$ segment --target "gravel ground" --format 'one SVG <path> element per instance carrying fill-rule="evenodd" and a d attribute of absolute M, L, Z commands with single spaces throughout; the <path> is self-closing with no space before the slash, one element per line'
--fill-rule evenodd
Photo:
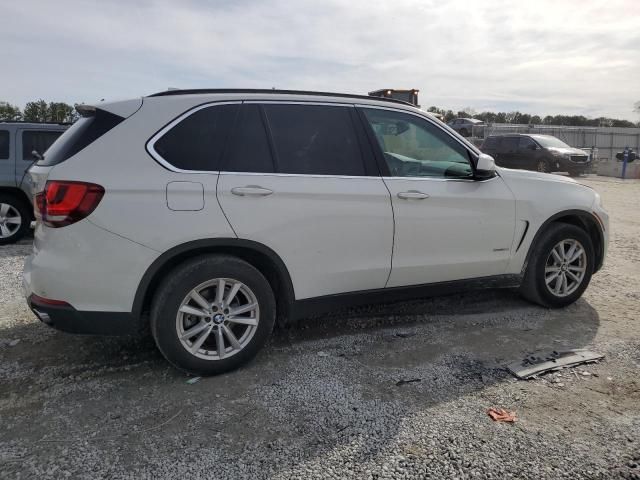
<path fill-rule="evenodd" d="M 0 248 L 0 477 L 5 478 L 303 478 L 307 479 L 344 478 L 528 478 L 533 479 L 640 478 L 640 182 L 591 177 L 584 181 L 600 192 L 612 217 L 612 238 L 606 266 L 593 280 L 583 299 L 566 309 L 552 311 L 528 304 L 511 291 L 488 291 L 387 305 L 370 306 L 303 321 L 277 334 L 255 361 L 241 371 L 192 383 L 164 362 L 149 339 L 78 337 L 57 332 L 40 324 L 27 309 L 19 291 L 23 259 L 30 251 L 29 241 Z M 527 381 L 518 381 L 505 371 L 505 365 L 533 352 L 585 347 L 607 355 L 604 361 Z M 515 424 L 494 423 L 485 412 L 494 405 L 518 412 Z"/>

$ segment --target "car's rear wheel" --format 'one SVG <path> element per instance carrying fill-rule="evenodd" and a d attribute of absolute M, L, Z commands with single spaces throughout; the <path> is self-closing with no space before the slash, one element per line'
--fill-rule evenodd
<path fill-rule="evenodd" d="M 11 194 L 0 193 L 0 245 L 15 243 L 27 234 L 30 226 L 31 218 L 30 206 L 24 201 Z"/>
<path fill-rule="evenodd" d="M 151 309 L 151 330 L 158 347 L 167 360 L 181 370 L 197 375 L 214 375 L 235 369 L 254 357 L 270 336 L 275 322 L 275 299 L 269 283 L 261 273 L 251 265 L 239 258 L 223 255 L 212 255 L 197 258 L 181 265 L 171 272 L 158 289 Z"/>
<path fill-rule="evenodd" d="M 534 246 L 529 261 L 522 286 L 520 290 L 524 297 L 541 305 L 554 308 L 566 306 L 576 301 L 586 289 L 590 281 L 594 265 L 594 249 L 589 235 L 582 229 L 573 225 L 562 223 L 553 223 L 541 236 Z"/>

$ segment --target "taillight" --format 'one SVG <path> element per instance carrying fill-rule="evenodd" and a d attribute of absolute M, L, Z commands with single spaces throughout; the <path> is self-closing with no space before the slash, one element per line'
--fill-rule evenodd
<path fill-rule="evenodd" d="M 65 181 L 47 181 L 44 191 L 36 194 L 35 202 L 35 209 L 36 217 L 46 225 L 54 228 L 66 226 L 79 221 L 83 219 L 93 212 L 104 195 L 104 188 L 99 185 L 85 182 Z"/>
<path fill-rule="evenodd" d="M 71 307 L 69 303 L 65 301 L 51 299 L 39 296 L 35 294 L 31 294 L 29 298 L 34 305 L 45 306 L 69 307 Z"/>

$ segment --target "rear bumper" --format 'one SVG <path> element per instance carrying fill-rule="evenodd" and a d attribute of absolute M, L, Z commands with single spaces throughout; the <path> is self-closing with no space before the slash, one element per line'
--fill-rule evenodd
<path fill-rule="evenodd" d="M 68 333 L 98 335 L 133 335 L 139 333 L 141 329 L 140 322 L 136 321 L 132 314 L 125 312 L 113 312 L 79 311 L 71 306 L 52 305 L 40 303 L 31 294 L 27 299 L 28 306 L 41 321 L 51 327 Z"/>

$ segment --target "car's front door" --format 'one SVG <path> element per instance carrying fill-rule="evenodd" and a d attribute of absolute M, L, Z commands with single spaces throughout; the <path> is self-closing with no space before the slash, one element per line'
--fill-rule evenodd
<path fill-rule="evenodd" d="M 391 194 L 395 223 L 393 262 L 388 287 L 405 286 L 499 275 L 505 272 L 513 242 L 515 218 L 515 198 L 499 176 L 484 180 L 475 180 L 469 151 L 456 139 L 432 122 L 418 115 L 391 109 L 362 107 L 363 117 L 370 127 L 370 134 L 380 148 L 378 154 L 384 174 L 384 180 Z"/>
<path fill-rule="evenodd" d="M 291 103 L 247 103 L 243 105 L 222 167 L 217 190 L 221 207 L 238 237 L 258 242 L 272 249 L 284 262 L 292 278 L 296 298 L 300 299 L 363 290 L 384 288 L 390 273 L 393 238 L 393 215 L 388 191 L 378 172 L 372 150 L 353 106 Z"/>

